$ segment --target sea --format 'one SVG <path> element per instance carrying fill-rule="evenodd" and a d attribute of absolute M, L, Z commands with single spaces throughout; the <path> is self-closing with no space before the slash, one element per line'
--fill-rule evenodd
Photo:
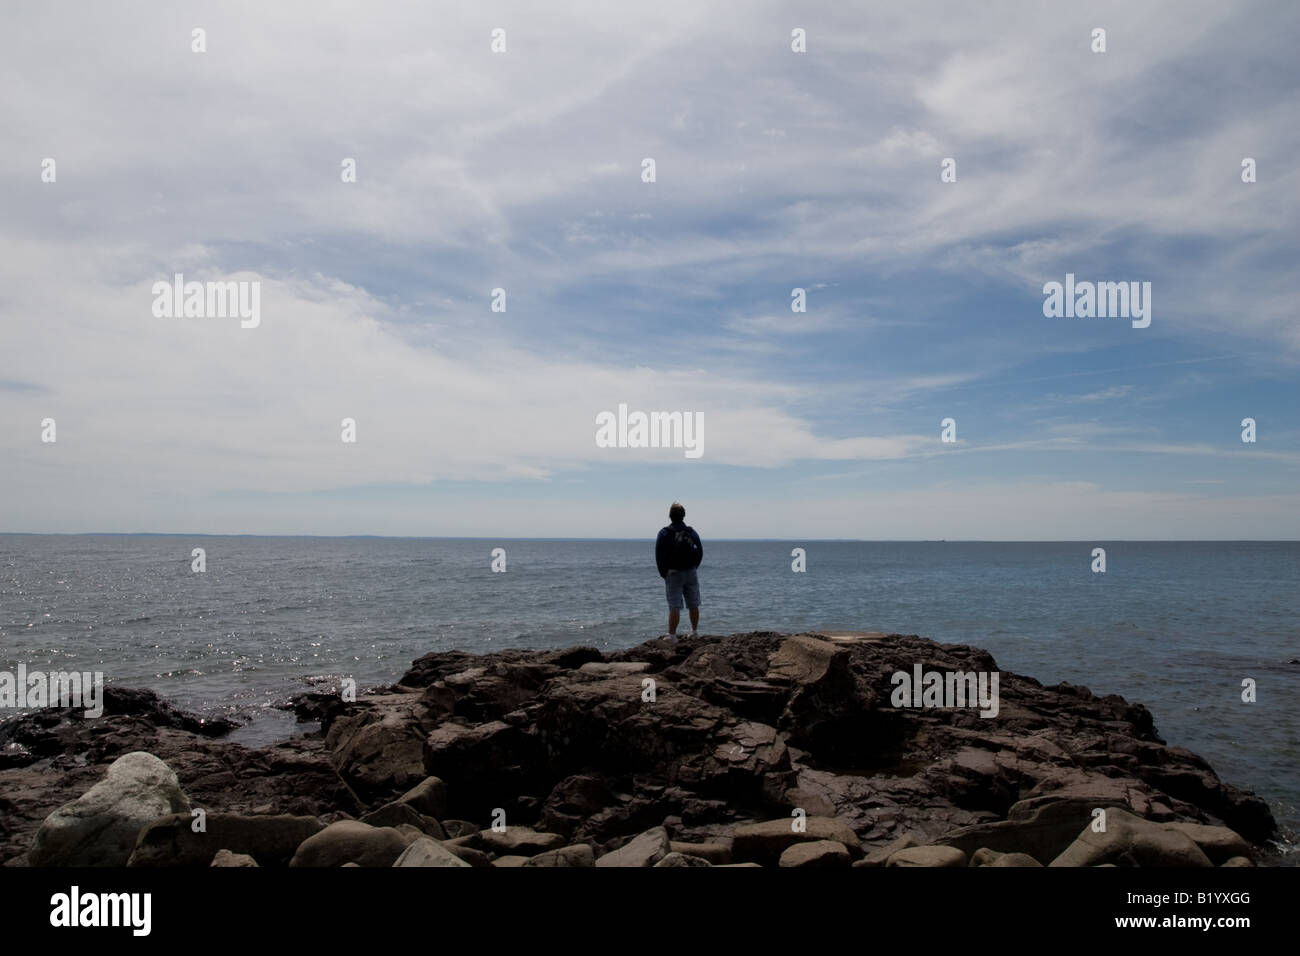
<path fill-rule="evenodd" d="M 421 654 L 441 650 L 554 649 L 582 644 L 615 651 L 666 633 L 666 601 L 653 561 L 653 540 L 579 540 L 159 535 L 9 535 L 0 535 L 0 669 L 103 671 L 105 683 L 153 689 L 184 708 L 241 720 L 231 739 L 250 745 L 270 743 L 303 731 L 282 705 L 291 695 L 351 677 L 361 689 L 395 681 Z M 1279 847 L 1296 863 L 1300 813 L 1300 542 L 912 542 L 705 540 L 700 632 L 867 630 L 905 633 L 988 649 L 1002 670 L 1119 695 L 1149 707 L 1162 738 L 1204 756 L 1223 779 L 1267 799 L 1284 832 Z M 1096 548 L 1105 549 L 1105 571 L 1097 570 Z M 202 549 L 204 570 L 196 571 L 195 549 Z"/>

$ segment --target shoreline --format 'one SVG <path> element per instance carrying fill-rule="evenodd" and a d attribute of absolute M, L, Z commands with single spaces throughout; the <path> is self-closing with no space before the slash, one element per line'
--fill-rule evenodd
<path fill-rule="evenodd" d="M 68 812 L 42 823 L 105 779 L 107 768 L 126 754 L 145 750 L 174 771 L 178 793 L 167 798 L 221 822 L 201 837 L 185 837 L 179 809 L 135 829 L 141 846 L 132 865 L 208 865 L 220 849 L 252 857 L 261 865 L 284 865 L 312 840 L 335 846 L 334 855 L 307 855 L 297 865 L 335 865 L 382 835 L 391 849 L 420 845 L 423 859 L 452 857 L 467 865 L 654 865 L 667 856 L 768 865 L 1207 865 L 1279 864 L 1276 821 L 1262 799 L 1221 781 L 1203 758 L 1162 741 L 1145 706 L 1064 683 L 1051 686 L 998 668 L 987 651 L 899 634 L 828 632 L 800 635 L 754 633 L 652 641 L 611 653 L 579 647 L 556 651 L 436 652 L 419 657 L 395 684 L 345 702 L 337 693 L 303 693 L 293 703 L 299 720 L 320 720 L 320 731 L 254 749 L 229 741 L 230 722 L 200 722 L 148 692 L 106 687 L 105 716 L 93 722 L 51 709 L 0 723 L 0 862 L 21 867 L 35 843 L 42 865 L 68 865 L 51 847 Z M 995 674 L 996 716 L 982 718 L 975 709 L 898 706 L 893 702 L 896 673 Z M 121 866 L 137 848 L 133 845 L 107 854 Z M 1105 833 L 1094 830 L 1098 810 L 1111 821 Z"/>

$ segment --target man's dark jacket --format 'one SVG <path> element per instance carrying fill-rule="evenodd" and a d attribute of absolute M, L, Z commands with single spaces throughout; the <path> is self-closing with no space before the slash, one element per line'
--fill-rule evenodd
<path fill-rule="evenodd" d="M 662 579 L 667 577 L 669 570 L 684 571 L 691 570 L 699 566 L 703 553 L 702 543 L 697 533 L 682 521 L 676 521 L 665 527 L 658 534 L 655 547 L 655 557 L 658 571 Z M 694 542 L 697 549 L 694 561 L 690 568 L 672 568 L 672 547 L 675 533 L 683 529 L 688 531 Z"/>

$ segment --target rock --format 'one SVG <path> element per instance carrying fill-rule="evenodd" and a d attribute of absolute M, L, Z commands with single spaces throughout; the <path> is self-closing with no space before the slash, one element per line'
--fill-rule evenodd
<path fill-rule="evenodd" d="M 224 813 L 206 814 L 204 832 L 193 832 L 193 819 L 188 812 L 160 818 L 142 828 L 127 865 L 133 867 L 207 866 L 213 857 L 214 848 L 256 859 L 259 865 L 273 867 L 287 865 L 301 843 L 325 828 L 316 817 L 283 815 L 252 816 Z"/>
<path fill-rule="evenodd" d="M 1001 855 L 989 865 L 996 867 L 1041 867 L 1044 865 L 1033 857 L 1027 854 L 1021 853 L 1007 853 Z"/>
<path fill-rule="evenodd" d="M 484 850 L 501 855 L 514 855 L 531 856 L 564 846 L 564 838 L 558 834 L 539 832 L 523 826 L 507 826 L 504 831 L 498 832 L 491 829 L 481 830 L 479 836 L 479 844 Z"/>
<path fill-rule="evenodd" d="M 783 642 L 775 654 L 771 656 L 766 680 L 789 683 L 791 689 L 777 726 L 795 742 L 830 760 L 838 756 L 853 759 L 861 753 L 863 725 L 859 718 L 865 713 L 867 700 L 850 666 L 851 652 L 847 647 L 806 635 L 798 635 Z"/>
<path fill-rule="evenodd" d="M 421 837 L 413 842 L 400 853 L 392 864 L 393 867 L 467 867 L 471 865 L 430 837 Z"/>
<path fill-rule="evenodd" d="M 677 852 L 669 852 L 652 866 L 657 867 L 708 867 L 712 865 L 709 861 L 703 858 L 688 855 Z"/>
<path fill-rule="evenodd" d="M 824 868 L 849 867 L 851 860 L 848 849 L 842 844 L 828 839 L 790 845 L 779 857 L 779 867 L 803 867 Z"/>
<path fill-rule="evenodd" d="M 986 847 L 982 847 L 971 854 L 969 864 L 972 867 L 976 867 L 992 865 L 996 860 L 1005 854 Z"/>
<path fill-rule="evenodd" d="M 492 864 L 495 867 L 522 867 L 526 865 L 531 858 L 530 857 L 515 855 L 507 855 L 496 858 Z"/>
<path fill-rule="evenodd" d="M 731 863 L 731 848 L 727 844 L 717 843 L 695 843 L 676 841 L 670 841 L 670 852 L 679 853 L 683 855 L 698 857 L 704 859 L 713 865 L 723 865 Z"/>
<path fill-rule="evenodd" d="M 245 854 L 237 854 L 225 849 L 221 849 L 214 855 L 210 867 L 258 867 L 259 865 L 253 857 Z"/>
<path fill-rule="evenodd" d="M 956 847 L 971 855 L 981 847 L 1000 853 L 1021 852 L 1031 855 L 1041 863 L 1052 861 L 1072 843 L 1083 827 L 1091 823 L 1093 808 L 1128 807 L 1127 800 L 1110 793 L 1064 794 L 1051 802 L 1026 800 L 1015 803 L 1010 809 L 1007 820 L 958 828 L 941 836 L 934 843 Z"/>
<path fill-rule="evenodd" d="M 323 732 L 253 749 L 208 735 L 201 721 L 179 716 L 148 695 L 111 695 L 102 719 L 49 709 L 0 722 L 0 864 L 22 866 L 46 817 L 99 783 L 107 765 L 128 752 L 147 751 L 168 764 L 193 807 L 242 816 L 312 816 L 328 824 L 363 816 L 411 843 L 440 820 L 449 852 L 454 846 L 484 854 L 478 831 L 503 807 L 511 824 L 559 835 L 563 845 L 589 844 L 600 859 L 631 835 L 661 826 L 683 844 L 728 844 L 737 828 L 800 808 L 813 818 L 831 818 L 859 837 L 844 837 L 851 858 L 905 836 L 916 844 L 1029 855 L 1048 864 L 1072 846 L 1097 807 L 1128 811 L 1154 825 L 1177 820 L 1208 828 L 1225 825 L 1262 854 L 1277 827 L 1262 800 L 1220 782 L 1204 759 L 1160 740 L 1147 708 L 1069 684 L 1051 686 L 1002 670 L 985 650 L 898 634 L 846 635 L 753 633 L 653 641 L 607 655 L 586 647 L 563 651 L 437 652 L 417 660 L 401 683 L 350 702 L 318 694 L 294 706 L 320 723 Z M 892 673 L 917 667 L 930 672 L 1000 672 L 999 719 L 983 720 L 973 708 L 901 708 L 892 706 Z M 791 844 L 840 837 L 814 831 L 764 844 L 752 861 L 774 865 Z M 1216 863 L 1243 849 L 1227 836 L 1200 851 Z M 654 674 L 656 700 L 643 700 L 642 679 Z M 208 842 L 206 850 L 241 848 Z M 873 853 L 860 863 L 886 863 Z"/>
<path fill-rule="evenodd" d="M 1185 834 L 1192 839 L 1211 861 L 1214 865 L 1222 865 L 1228 860 L 1234 857 L 1245 857 L 1252 860 L 1254 853 L 1252 847 L 1244 838 L 1229 828 L 1182 822 L 1164 823 L 1164 828 Z"/>
<path fill-rule="evenodd" d="M 732 853 L 734 860 L 776 863 L 786 848 L 796 843 L 831 840 L 842 844 L 852 852 L 858 852 L 859 840 L 853 830 L 836 819 L 809 815 L 804 821 L 805 829 L 799 833 L 793 829 L 794 819 L 779 819 L 737 827 L 733 835 Z"/>
<path fill-rule="evenodd" d="M 564 778 L 551 790 L 544 803 L 541 813 L 541 824 L 550 831 L 570 836 L 585 822 L 615 801 L 612 791 L 603 779 L 593 774 L 577 774 Z"/>
<path fill-rule="evenodd" d="M 608 677 L 625 676 L 642 673 L 650 670 L 652 665 L 647 662 L 592 662 L 582 664 L 578 669 L 579 673 L 602 677 Z"/>
<path fill-rule="evenodd" d="M 528 816 L 516 802 L 503 801 L 502 794 L 528 795 L 546 791 L 547 757 L 538 735 L 528 730 L 497 720 L 475 726 L 445 723 L 426 736 L 423 749 L 423 771 L 446 781 L 448 791 L 448 812 L 460 818 L 489 819 L 497 807 L 506 809 L 510 820 Z"/>
<path fill-rule="evenodd" d="M 378 828 L 356 821 L 341 821 L 331 825 L 303 842 L 298 848 L 289 865 L 293 867 L 336 867 L 352 861 L 362 867 L 391 867 L 412 841 L 394 828 Z"/>
<path fill-rule="evenodd" d="M 471 836 L 477 836 L 480 830 L 480 826 L 470 821 L 450 819 L 440 821 L 442 826 L 449 839 Z"/>
<path fill-rule="evenodd" d="M 1206 762 L 1183 748 L 1163 747 L 1156 758 L 1144 760 L 1134 771 L 1147 784 L 1162 791 L 1173 801 L 1180 801 L 1216 817 L 1229 827 L 1249 840 L 1259 843 L 1266 842 L 1276 829 L 1276 825 L 1266 804 L 1259 798 L 1222 783 Z M 1170 812 L 1163 800 L 1158 802 Z"/>
<path fill-rule="evenodd" d="M 109 766 L 105 778 L 76 800 L 57 809 L 47 817 L 38 830 L 29 858 L 32 866 L 125 866 L 130 857 L 142 828 L 160 817 L 175 813 L 190 813 L 190 804 L 171 769 L 154 755 L 144 752 L 133 752 L 120 757 Z"/>
<path fill-rule="evenodd" d="M 359 821 L 375 827 L 396 827 L 403 824 L 413 826 L 426 835 L 436 840 L 446 839 L 446 834 L 437 820 L 419 813 L 412 804 L 395 801 L 362 816 Z"/>
<path fill-rule="evenodd" d="M 337 772 L 367 801 L 388 800 L 408 791 L 427 777 L 423 767 L 424 722 L 428 718 L 419 693 L 363 696 L 347 712 L 334 720 L 326 736 L 326 744 Z"/>
<path fill-rule="evenodd" d="M 1125 811 L 1115 809 L 1108 812 L 1106 832 L 1097 833 L 1087 826 L 1069 847 L 1049 863 L 1051 867 L 1074 866 L 1094 866 L 1110 863 L 1123 866 L 1162 867 L 1209 867 L 1214 864 L 1187 834 L 1143 819 Z"/>
<path fill-rule="evenodd" d="M 600 767 L 617 775 L 669 781 L 693 798 L 715 801 L 714 812 L 730 804 L 767 804 L 781 799 L 793 778 L 786 743 L 773 727 L 735 718 L 726 710 L 679 691 L 666 679 L 658 679 L 655 702 L 642 701 L 641 677 L 636 676 L 594 679 L 572 684 L 551 683 L 538 696 L 536 716 L 537 734 L 548 750 L 547 766 Z M 663 787 L 657 793 L 639 792 L 631 814 L 617 801 L 605 807 L 616 819 L 566 808 L 562 813 L 572 821 L 571 841 L 604 843 L 630 829 L 652 825 L 681 810 L 662 801 Z M 607 799 L 595 785 L 581 799 Z"/>
<path fill-rule="evenodd" d="M 441 820 L 446 815 L 447 803 L 447 788 L 445 783 L 437 777 L 428 777 L 400 797 L 397 802 L 410 805 L 423 816 Z"/>
<path fill-rule="evenodd" d="M 728 868 L 762 868 L 761 864 L 753 862 L 747 862 L 743 863 L 722 864 L 717 866 Z"/>
<path fill-rule="evenodd" d="M 595 857 L 592 848 L 585 844 L 578 844 L 541 853 L 529 859 L 525 865 L 535 867 L 595 867 Z"/>
<path fill-rule="evenodd" d="M 1246 856 L 1235 856 L 1223 862 L 1220 867 L 1253 867 L 1256 865 L 1251 858 Z"/>
<path fill-rule="evenodd" d="M 848 660 L 848 653 L 842 648 L 828 641 L 805 635 L 797 635 L 783 642 L 775 654 L 770 657 L 768 678 L 778 678 L 802 685 L 813 684 L 823 679 L 835 668 Z"/>
<path fill-rule="evenodd" d="M 900 850 L 891 855 L 886 865 L 890 867 L 963 867 L 967 865 L 966 853 L 954 847 L 933 845 L 913 847 Z"/>
<path fill-rule="evenodd" d="M 455 845 L 444 840 L 441 845 L 448 851 L 465 861 L 473 867 L 479 868 L 492 867 L 492 860 L 486 853 L 474 848 L 462 845 Z"/>
<path fill-rule="evenodd" d="M 163 700 L 154 691 L 109 685 L 102 688 L 103 714 L 98 718 L 87 721 L 81 709 L 52 707 L 0 721 L 0 766 L 23 766 L 48 757 L 81 754 L 87 736 L 115 738 L 130 729 L 135 746 L 120 746 L 112 757 L 147 748 L 137 745 L 143 738 L 155 736 L 158 731 L 174 730 L 202 738 L 220 737 L 240 725 L 228 719 L 188 713 Z"/>
<path fill-rule="evenodd" d="M 483 842 L 480 831 L 477 830 L 465 836 L 450 838 L 443 840 L 444 845 L 451 846 L 462 846 L 482 851 L 486 851 L 486 844 Z"/>
<path fill-rule="evenodd" d="M 598 867 L 652 867 L 670 852 L 670 843 L 666 830 L 662 827 L 655 827 L 638 835 L 618 849 L 599 857 L 594 864 Z"/>
<path fill-rule="evenodd" d="M 574 675 L 558 664 L 556 656 L 515 650 L 479 656 L 466 656 L 459 664 L 451 663 L 435 668 L 440 678 L 426 688 L 425 701 L 438 710 L 441 716 L 452 716 L 474 724 L 507 719 L 507 715 L 528 705 L 547 681 L 559 676 L 575 679 Z M 420 680 L 433 675 L 427 671 Z"/>
<path fill-rule="evenodd" d="M 870 851 L 861 859 L 854 862 L 853 867 L 885 867 L 890 857 L 900 850 L 916 846 L 917 842 L 912 836 L 906 835 L 896 839 L 885 846 L 876 848 Z"/>

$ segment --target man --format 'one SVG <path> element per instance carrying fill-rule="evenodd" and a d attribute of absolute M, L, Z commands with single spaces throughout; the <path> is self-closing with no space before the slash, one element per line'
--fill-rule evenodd
<path fill-rule="evenodd" d="M 696 636 L 699 616 L 700 594 L 697 572 L 703 553 L 702 544 L 695 530 L 684 524 L 685 508 L 675 501 L 669 508 L 670 524 L 659 531 L 655 547 L 655 557 L 658 571 L 665 582 L 669 613 L 668 634 L 675 638 L 683 601 L 689 610 L 692 636 Z"/>

